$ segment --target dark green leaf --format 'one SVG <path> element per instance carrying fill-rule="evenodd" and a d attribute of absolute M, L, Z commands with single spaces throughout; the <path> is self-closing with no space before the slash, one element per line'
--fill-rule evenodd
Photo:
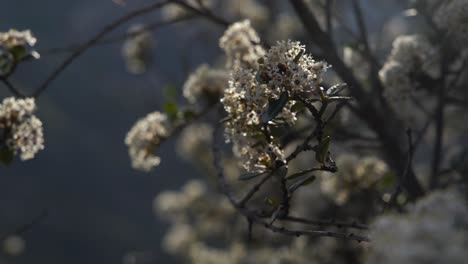
<path fill-rule="evenodd" d="M 278 99 L 273 101 L 269 102 L 267 111 L 261 116 L 261 122 L 265 124 L 267 123 L 276 117 L 282 110 L 288 101 L 289 97 L 288 98 L 288 94 L 286 91 L 282 93 Z"/>
<path fill-rule="evenodd" d="M 187 109 L 185 111 L 184 109 L 183 116 L 185 121 L 189 121 L 193 119 L 196 115 L 196 113 L 194 111 Z"/>
<path fill-rule="evenodd" d="M 331 87 L 326 91 L 326 95 L 329 96 L 337 95 L 338 94 L 347 87 L 347 84 L 343 83 L 342 84 L 338 84 Z"/>
<path fill-rule="evenodd" d="M 173 120 L 173 121 L 177 119 L 178 113 L 178 107 L 175 101 L 166 101 L 163 108 L 165 113 L 166 113 L 169 118 L 169 119 Z"/>
<path fill-rule="evenodd" d="M 244 181 L 245 181 L 258 177 L 258 176 L 266 174 L 268 172 L 254 172 L 250 173 L 247 173 L 239 176 L 239 180 Z"/>
<path fill-rule="evenodd" d="M 309 175 L 311 176 L 305 177 L 305 178 L 298 181 L 289 187 L 289 193 L 293 193 L 294 192 L 299 188 L 303 186 L 306 186 L 311 184 L 315 181 L 316 177 L 313 175 Z"/>
<path fill-rule="evenodd" d="M 177 87 L 174 85 L 167 85 L 164 89 L 164 96 L 167 101 L 175 101 L 176 97 L 177 99 L 178 92 Z"/>
<path fill-rule="evenodd" d="M 349 101 L 354 99 L 352 97 L 344 96 L 331 96 L 333 97 L 328 97 L 328 101 L 330 102 L 337 101 Z"/>
<path fill-rule="evenodd" d="M 319 163 L 323 164 L 326 158 L 329 151 L 330 141 L 331 140 L 330 136 L 327 136 L 322 139 L 317 148 L 316 155 L 316 159 Z"/>
<path fill-rule="evenodd" d="M 0 163 L 7 165 L 11 164 L 14 158 L 14 152 L 10 149 L 7 147 L 5 146 L 0 149 Z"/>

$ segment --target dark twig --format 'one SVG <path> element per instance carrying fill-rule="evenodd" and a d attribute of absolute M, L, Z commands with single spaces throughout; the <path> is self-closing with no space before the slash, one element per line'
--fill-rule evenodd
<path fill-rule="evenodd" d="M 282 221 L 293 222 L 310 225 L 313 225 L 321 227 L 330 226 L 334 226 L 340 228 L 352 228 L 364 230 L 368 230 L 370 228 L 366 225 L 357 223 L 358 222 L 347 222 L 331 220 L 312 220 L 299 217 L 289 216 L 287 216 L 281 219 Z"/>
<path fill-rule="evenodd" d="M 163 27 L 175 24 L 192 19 L 198 18 L 194 16 L 184 16 L 182 17 L 178 17 L 171 20 L 163 21 L 159 21 L 147 24 L 143 28 L 143 30 L 147 30 L 152 31 L 159 29 Z M 65 47 L 53 48 L 39 51 L 41 56 L 48 55 L 53 55 L 62 53 L 73 52 L 77 50 L 85 44 L 73 44 Z M 106 38 L 100 40 L 93 45 L 94 46 L 113 43 L 123 41 L 131 37 L 141 34 L 140 30 L 139 32 L 127 32 L 123 34 Z"/>
<path fill-rule="evenodd" d="M 13 95 L 17 97 L 23 98 L 26 96 L 21 92 L 6 78 L 0 78 L 0 79 L 10 91 Z"/>
<path fill-rule="evenodd" d="M 385 210 L 390 208 L 396 205 L 396 202 L 399 195 L 402 191 L 406 180 L 411 169 L 414 151 L 414 147 L 412 139 L 412 133 L 411 129 L 408 129 L 406 133 L 407 133 L 409 149 L 408 148 L 407 160 L 407 164 L 403 173 L 403 176 L 398 179 L 398 181 L 397 185 L 388 202 L 385 208 Z"/>
<path fill-rule="evenodd" d="M 255 223 L 261 225 L 274 232 L 292 236 L 303 236 L 301 235 L 316 237 L 333 237 L 354 240 L 359 242 L 370 241 L 368 237 L 364 236 L 356 235 L 352 233 L 335 232 L 327 231 L 305 230 L 294 230 L 274 225 L 274 220 L 269 223 L 263 220 L 265 216 L 242 205 L 236 201 L 235 195 L 231 188 L 226 181 L 221 164 L 222 153 L 218 141 L 218 136 L 221 124 L 216 124 L 213 134 L 213 151 L 214 163 L 217 173 L 219 186 L 221 190 L 228 198 L 231 203 L 243 216 L 247 218 L 249 226 L 249 237 L 251 234 L 251 225 Z M 278 220 L 283 219 L 278 215 Z"/>

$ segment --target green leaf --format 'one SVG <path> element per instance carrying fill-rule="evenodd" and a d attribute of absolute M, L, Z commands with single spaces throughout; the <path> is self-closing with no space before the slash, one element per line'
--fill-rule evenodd
<path fill-rule="evenodd" d="M 175 101 L 166 101 L 163 108 L 164 110 L 164 111 L 169 118 L 169 119 L 173 121 L 177 119 L 178 115 L 178 107 Z"/>
<path fill-rule="evenodd" d="M 193 119 L 196 115 L 196 112 L 193 111 L 189 109 L 187 109 L 183 111 L 183 117 L 185 121 L 189 121 Z"/>
<path fill-rule="evenodd" d="M 328 99 L 326 99 L 330 102 L 337 101 L 349 101 L 354 99 L 352 97 L 344 96 L 331 96 L 333 97 L 328 97 Z"/>
<path fill-rule="evenodd" d="M 268 103 L 268 108 L 266 112 L 261 116 L 261 121 L 264 125 L 270 121 L 276 117 L 282 110 L 288 101 L 289 97 L 287 92 L 285 90 L 280 96 L 277 100 L 274 100 Z"/>
<path fill-rule="evenodd" d="M 0 149 L 0 163 L 4 164 L 5 165 L 10 165 L 13 161 L 14 157 L 14 153 L 11 149 L 6 146 L 4 146 L 4 147 Z"/>
<path fill-rule="evenodd" d="M 343 90 L 348 87 L 346 83 L 341 83 L 343 84 L 338 84 L 331 87 L 326 91 L 326 95 L 329 96 L 337 95 L 338 94 Z"/>
<path fill-rule="evenodd" d="M 275 207 L 279 204 L 278 201 L 277 201 L 274 199 L 270 197 L 267 198 L 267 203 L 270 205 Z"/>
<path fill-rule="evenodd" d="M 239 180 L 244 181 L 245 181 L 258 177 L 258 176 L 266 174 L 268 172 L 254 172 L 250 173 L 247 173 L 239 176 Z"/>
<path fill-rule="evenodd" d="M 172 85 L 167 85 L 164 89 L 164 96 L 167 101 L 175 101 L 177 97 L 178 93 L 177 87 L 176 86 L 171 84 Z"/>
<path fill-rule="evenodd" d="M 291 111 L 294 112 L 299 112 L 305 109 L 306 108 L 304 104 L 301 102 L 296 101 L 294 105 L 291 107 Z"/>
<path fill-rule="evenodd" d="M 27 48 L 23 45 L 18 45 L 9 49 L 10 52 L 13 56 L 15 61 L 18 62 L 22 61 L 23 59 L 24 58 L 28 56 L 29 52 Z"/>
<path fill-rule="evenodd" d="M 305 177 L 305 178 L 298 181 L 289 187 L 289 193 L 293 193 L 294 192 L 299 188 L 303 186 L 306 186 L 311 184 L 315 181 L 316 177 L 313 175 L 309 175 L 311 176 Z"/>
<path fill-rule="evenodd" d="M 330 141 L 331 140 L 330 136 L 327 136 L 322 139 L 317 148 L 316 155 L 316 160 L 323 165 L 326 158 L 329 151 Z"/>

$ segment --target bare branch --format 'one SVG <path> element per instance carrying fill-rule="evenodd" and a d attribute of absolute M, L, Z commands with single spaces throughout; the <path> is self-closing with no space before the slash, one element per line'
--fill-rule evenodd
<path fill-rule="evenodd" d="M 171 2 L 167 1 L 164 1 L 162 2 L 154 3 L 148 6 L 138 9 L 127 14 L 108 25 L 102 30 L 75 51 L 59 65 L 35 91 L 32 96 L 36 97 L 40 96 L 55 79 L 77 58 L 81 55 L 86 51 L 97 43 L 105 36 L 121 25 L 134 18 L 154 11 L 159 9 Z"/>

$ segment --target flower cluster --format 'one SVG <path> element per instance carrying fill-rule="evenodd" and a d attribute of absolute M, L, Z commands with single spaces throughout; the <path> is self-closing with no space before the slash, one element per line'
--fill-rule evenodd
<path fill-rule="evenodd" d="M 297 95 L 311 96 L 319 90 L 322 76 L 326 69 L 326 64 L 314 61 L 310 55 L 304 53 L 305 47 L 298 42 L 288 41 L 280 41 L 275 45 L 264 56 L 258 59 L 257 70 L 241 67 L 233 70 L 229 86 L 225 91 L 224 96 L 221 100 L 228 115 L 228 119 L 225 124 L 227 141 L 233 143 L 234 154 L 241 158 L 245 169 L 249 171 L 264 170 L 272 166 L 276 160 L 282 160 L 284 155 L 279 146 L 278 139 L 268 134 L 268 128 L 265 128 L 265 122 L 261 120 L 268 112 L 269 102 L 286 96 L 288 100 L 280 111 L 267 125 L 278 125 L 282 124 L 293 125 L 296 120 L 296 112 L 292 109 L 296 101 L 292 98 Z"/>
<path fill-rule="evenodd" d="M 22 160 L 32 159 L 38 152 L 44 148 L 44 142 L 42 122 L 37 117 L 33 115 L 36 109 L 34 98 L 18 99 L 11 97 L 9 98 L 5 98 L 0 106 L 0 131 L 3 131 L 3 135 L 6 145 L 11 152 L 16 155 L 19 155 Z"/>
<path fill-rule="evenodd" d="M 183 95 L 188 101 L 192 103 L 201 102 L 205 102 L 209 104 L 213 103 L 218 101 L 221 96 L 228 85 L 229 75 L 227 71 L 210 68 L 208 65 L 204 64 L 197 68 L 195 72 L 191 74 L 185 83 L 183 89 Z"/>
<path fill-rule="evenodd" d="M 419 74 L 424 74 L 432 76 L 435 75 L 433 68 L 437 59 L 434 49 L 425 37 L 418 35 L 403 35 L 395 39 L 392 45 L 393 47 L 390 55 L 387 61 L 379 72 L 379 76 L 386 88 L 385 94 L 389 97 L 401 98 L 414 91 L 415 82 L 411 79 Z"/>
<path fill-rule="evenodd" d="M 196 123 L 189 126 L 184 129 L 179 137 L 177 144 L 177 153 L 183 158 L 188 161 L 194 162 L 195 164 L 200 165 L 208 169 L 212 169 L 213 165 L 212 152 L 212 142 L 213 128 L 210 124 L 204 123 Z"/>
<path fill-rule="evenodd" d="M 468 226 L 468 208 L 464 199 L 457 191 L 453 189 L 433 192 L 419 201 L 412 207 L 407 215 L 385 215 L 378 218 L 373 225 L 372 234 L 372 241 L 367 263 L 435 263 L 465 263 L 467 258 L 468 236 L 466 227 Z"/>
<path fill-rule="evenodd" d="M 362 190 L 368 190 L 377 184 L 385 175 L 389 173 L 389 167 L 381 160 L 374 157 L 359 157 L 355 155 L 345 153 L 340 155 L 339 155 L 336 162 L 339 169 L 338 173 L 334 175 L 323 175 L 321 182 L 321 189 L 323 193 L 334 200 L 337 204 L 341 205 L 347 202 L 352 193 Z"/>
<path fill-rule="evenodd" d="M 145 72 L 149 63 L 151 59 L 153 40 L 151 32 L 142 25 L 138 24 L 133 26 L 129 28 L 128 33 L 129 37 L 127 39 L 124 43 L 122 49 L 122 53 L 126 63 L 128 71 L 133 74 L 140 74 Z"/>
<path fill-rule="evenodd" d="M 0 32 L 0 77 L 10 75 L 16 63 L 17 63 L 30 58 L 38 59 L 41 56 L 36 52 L 31 49 L 35 44 L 37 40 L 31 33 L 30 30 L 18 31 L 14 29 L 11 29 L 7 32 Z"/>
<path fill-rule="evenodd" d="M 468 1 L 464 0 L 453 0 L 449 1 L 442 1 L 434 14 L 434 20 L 437 25 L 442 29 L 446 30 L 454 39 L 466 47 L 466 43 L 468 40 L 468 22 L 467 18 L 468 8 Z"/>
<path fill-rule="evenodd" d="M 136 123 L 128 133 L 125 139 L 125 143 L 129 149 L 129 155 L 131 159 L 133 168 L 145 171 L 149 171 L 154 167 L 160 165 L 160 158 L 154 155 L 154 151 L 158 148 L 162 141 L 170 134 L 171 128 L 170 124 L 166 115 L 159 112 L 154 112 L 149 114 L 145 117 L 137 121 Z"/>
<path fill-rule="evenodd" d="M 165 236 L 162 243 L 165 250 L 171 254 L 183 259 L 188 263 L 200 264 L 211 263 L 227 263 L 231 264 L 252 263 L 291 263 L 304 264 L 317 257 L 324 249 L 323 245 L 329 249 L 334 246 L 329 243 L 321 243 L 315 247 L 309 247 L 309 240 L 304 237 L 290 239 L 290 238 L 260 229 L 255 229 L 254 236 L 263 237 L 262 242 L 251 244 L 244 243 L 247 229 L 244 220 L 231 205 L 226 197 L 212 191 L 199 180 L 191 180 L 183 186 L 181 191 L 167 191 L 158 195 L 154 202 L 155 212 L 171 221 L 171 226 Z M 231 227 L 226 229 L 226 224 Z"/>
<path fill-rule="evenodd" d="M 260 38 L 255 30 L 252 28 L 249 20 L 244 20 L 233 24 L 228 28 L 220 39 L 219 44 L 226 54 L 227 60 L 227 67 L 230 68 L 243 67 L 250 68 L 255 67 L 258 59 L 265 55 L 265 51 L 260 44 Z"/>

